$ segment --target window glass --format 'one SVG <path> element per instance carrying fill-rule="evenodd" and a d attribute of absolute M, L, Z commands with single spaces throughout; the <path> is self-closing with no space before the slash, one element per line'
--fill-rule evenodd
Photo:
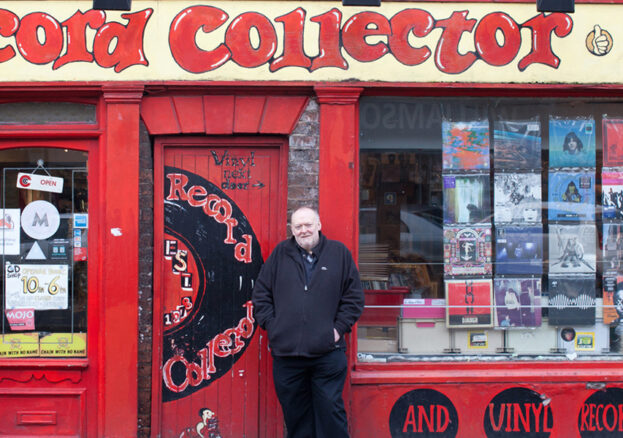
<path fill-rule="evenodd" d="M 623 311 L 623 102 L 612 100 L 477 98 L 406 98 L 372 97 L 360 101 L 360 269 L 366 295 L 366 307 L 357 327 L 360 361 L 446 360 L 450 357 L 467 360 L 531 359 L 579 360 L 618 355 L 622 352 Z"/>
<path fill-rule="evenodd" d="M 21 148 L 0 151 L 1 196 L 0 221 L 0 251 L 4 267 L 0 287 L 3 313 L 2 318 L 2 342 L 0 346 L 0 358 L 49 357 L 86 357 L 87 305 L 88 199 L 87 164 L 87 152 L 46 148 Z"/>
<path fill-rule="evenodd" d="M 92 124 L 96 122 L 96 105 L 90 104 L 83 104 L 63 102 L 16 102 L 0 104 L 0 125 L 7 124 L 40 125 L 62 123 L 88 123 Z"/>

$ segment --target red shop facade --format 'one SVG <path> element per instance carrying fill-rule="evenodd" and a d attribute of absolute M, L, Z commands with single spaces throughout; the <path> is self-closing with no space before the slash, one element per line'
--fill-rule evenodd
<path fill-rule="evenodd" d="M 581 3 L 574 13 L 539 13 L 532 3 L 384 3 L 379 7 L 349 7 L 326 2 L 216 2 L 204 4 L 174 1 L 135 2 L 130 12 L 98 11 L 83 2 L 0 2 L 0 69 L 0 162 L 2 170 L 2 340 L 0 358 L 0 436 L 202 437 L 217 429 L 222 437 L 283 437 L 286 433 L 272 384 L 271 363 L 266 337 L 255 321 L 250 296 L 257 273 L 274 246 L 288 235 L 288 214 L 300 204 L 318 207 L 326 236 L 345 242 L 357 259 L 366 295 L 366 311 L 349 337 L 349 377 L 344 391 L 352 437 L 597 437 L 623 434 L 623 322 L 623 96 L 619 72 L 617 4 Z"/>

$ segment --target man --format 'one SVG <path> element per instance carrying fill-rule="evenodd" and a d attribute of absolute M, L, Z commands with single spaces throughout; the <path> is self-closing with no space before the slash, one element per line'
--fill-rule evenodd
<path fill-rule="evenodd" d="M 305 206 L 291 215 L 291 229 L 293 237 L 278 244 L 262 268 L 253 291 L 253 301 L 256 319 L 261 327 L 267 330 L 269 345 L 273 358 L 273 374 L 276 392 L 281 404 L 289 438 L 337 438 L 348 437 L 348 428 L 342 393 L 347 372 L 346 345 L 344 338 L 363 311 L 364 297 L 357 269 L 350 252 L 342 243 L 328 239 L 320 233 L 321 224 L 318 212 Z"/>

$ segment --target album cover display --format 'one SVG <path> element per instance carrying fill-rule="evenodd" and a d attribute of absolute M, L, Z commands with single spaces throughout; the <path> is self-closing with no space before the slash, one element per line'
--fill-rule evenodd
<path fill-rule="evenodd" d="M 602 239 L 603 247 L 603 272 L 613 273 L 620 272 L 623 270 L 623 224 L 613 223 L 603 223 L 603 235 Z"/>
<path fill-rule="evenodd" d="M 602 213 L 604 219 L 623 219 L 623 172 L 604 171 L 602 174 L 602 204 L 603 208 Z"/>
<path fill-rule="evenodd" d="M 623 119 L 610 119 L 604 118 L 602 123 L 603 129 L 603 167 L 610 167 L 623 166 Z"/>
<path fill-rule="evenodd" d="M 491 327 L 493 324 L 493 313 L 492 280 L 488 279 L 471 279 L 467 280 L 445 280 L 446 301 L 448 305 L 446 312 L 446 323 L 449 328 Z"/>
<path fill-rule="evenodd" d="M 539 327 L 541 324 L 541 278 L 496 278 L 494 281 L 494 299 L 496 315 L 496 326 L 505 328 L 520 327 Z"/>
<path fill-rule="evenodd" d="M 488 120 L 458 122 L 443 120 L 442 125 L 443 157 L 443 170 L 449 170 L 472 169 L 490 169 L 490 152 L 489 125 Z"/>
<path fill-rule="evenodd" d="M 569 274 L 592 273 L 596 272 L 596 229 L 594 224 L 567 225 L 549 224 L 549 274 Z"/>
<path fill-rule="evenodd" d="M 595 315 L 596 311 L 595 306 L 596 301 L 595 284 L 595 275 L 573 276 L 555 276 L 549 275 L 549 325 L 561 326 L 586 325 L 591 325 L 595 324 Z"/>
<path fill-rule="evenodd" d="M 543 228 L 540 226 L 496 226 L 495 235 L 496 260 L 495 269 L 497 274 L 541 274 L 543 271 Z"/>
<path fill-rule="evenodd" d="M 491 227 L 444 227 L 444 271 L 446 275 L 490 275 L 492 272 L 492 263 Z"/>
<path fill-rule="evenodd" d="M 541 126 L 537 118 L 533 120 L 515 121 L 494 121 L 494 128 L 493 139 L 494 149 L 494 164 L 496 169 L 541 169 Z"/>
<path fill-rule="evenodd" d="M 496 224 L 510 222 L 516 223 L 527 222 L 531 223 L 536 222 L 541 222 L 541 207 L 542 203 L 541 186 L 541 175 L 536 173 L 496 173 L 494 177 L 494 221 Z"/>
<path fill-rule="evenodd" d="M 550 118 L 549 125 L 549 167 L 595 167 L 596 160 L 595 145 L 595 123 L 593 118 L 562 119 L 556 118 Z"/>
<path fill-rule="evenodd" d="M 602 281 L 603 299 L 603 323 L 607 325 L 616 323 L 618 324 L 623 313 L 623 276 L 611 275 L 603 277 Z M 616 293 L 618 289 L 622 289 L 620 293 Z M 615 295 L 616 299 L 617 306 L 615 306 Z"/>
<path fill-rule="evenodd" d="M 443 175 L 444 202 L 444 223 L 473 224 L 481 222 L 490 221 L 489 217 L 491 209 L 490 202 L 490 178 L 488 174 L 471 174 L 467 175 Z"/>
<path fill-rule="evenodd" d="M 593 221 L 595 218 L 595 174 L 591 171 L 579 171 L 575 172 L 565 171 L 556 172 L 550 171 L 548 183 L 548 219 L 551 221 Z"/>

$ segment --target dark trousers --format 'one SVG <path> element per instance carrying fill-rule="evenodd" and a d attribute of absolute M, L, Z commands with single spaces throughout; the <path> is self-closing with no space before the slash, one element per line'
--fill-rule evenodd
<path fill-rule="evenodd" d="M 341 349 L 337 349 L 320 357 L 311 358 L 299 357 L 283 357 L 273 356 L 273 375 L 276 392 L 282 407 L 289 438 L 348 438 L 348 428 L 342 393 L 347 373 L 347 361 L 345 351 Z"/>

